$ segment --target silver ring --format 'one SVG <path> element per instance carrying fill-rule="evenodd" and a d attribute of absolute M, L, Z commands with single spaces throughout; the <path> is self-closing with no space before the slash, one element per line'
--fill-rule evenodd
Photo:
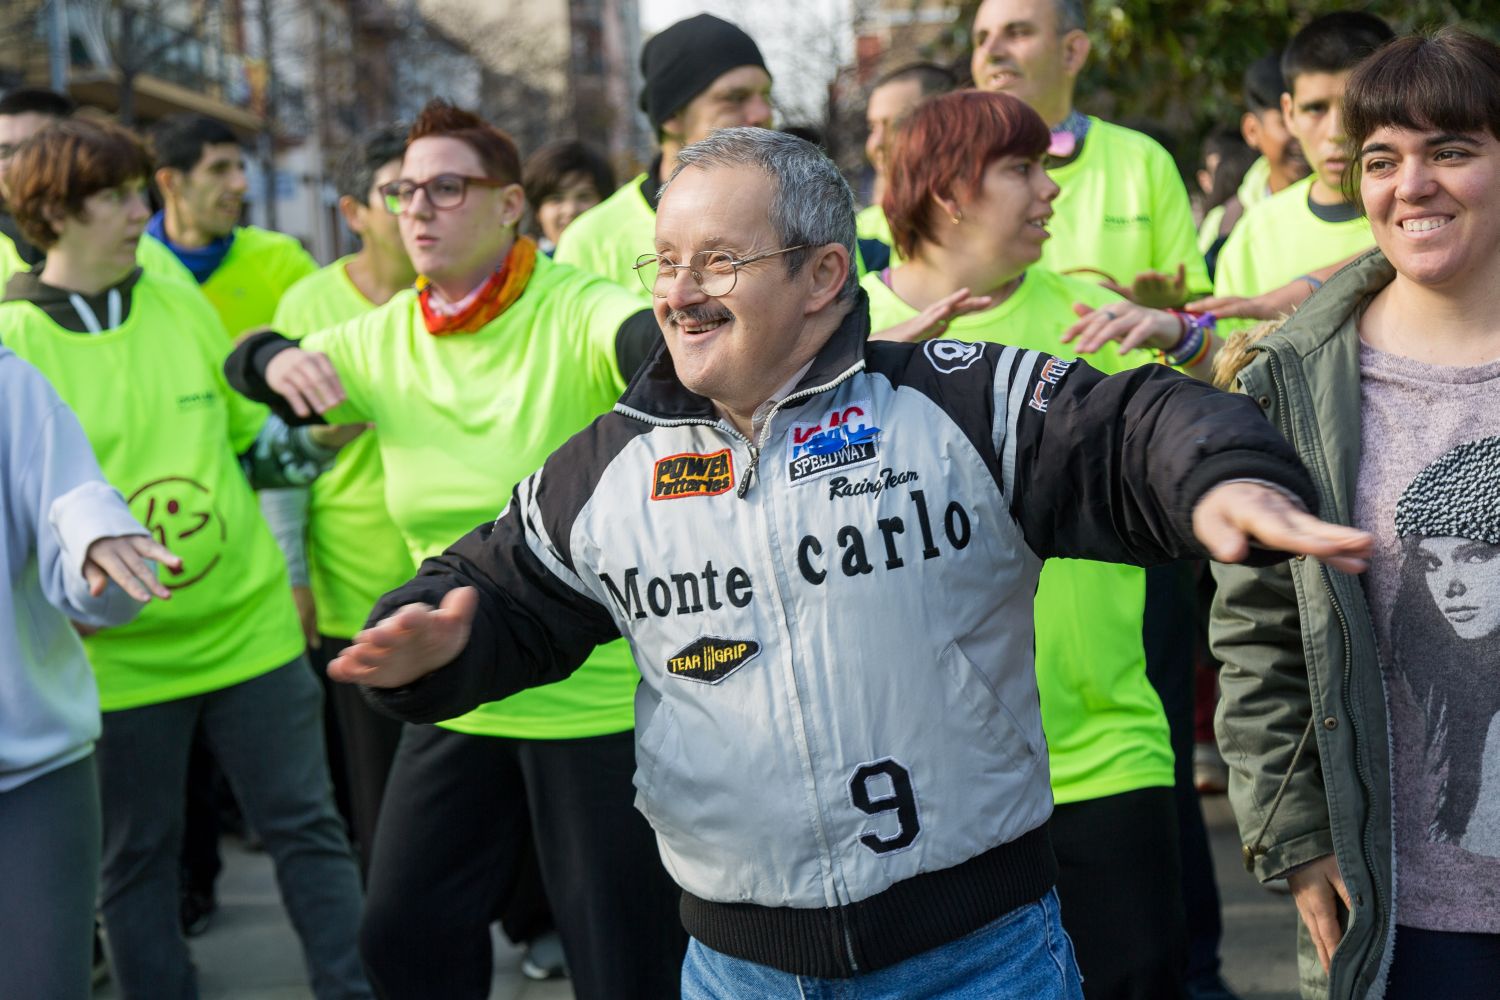
<path fill-rule="evenodd" d="M 1104 315 L 1110 319 L 1110 320 L 1114 320 L 1118 318 L 1116 314 L 1108 310 L 1104 310 Z"/>

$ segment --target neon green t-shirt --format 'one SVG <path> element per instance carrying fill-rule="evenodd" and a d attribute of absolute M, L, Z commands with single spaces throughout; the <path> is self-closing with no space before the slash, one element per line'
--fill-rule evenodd
<path fill-rule="evenodd" d="M 633 267 L 640 255 L 652 252 L 655 246 L 655 212 L 642 193 L 641 186 L 648 176 L 644 173 L 634 178 L 597 205 L 581 214 L 562 232 L 553 260 L 605 278 L 637 295 L 643 306 L 650 306 L 651 299 L 634 272 Z"/>
<path fill-rule="evenodd" d="M 881 205 L 872 204 L 859 211 L 855 217 L 857 237 L 861 239 L 872 239 L 886 244 L 894 249 L 894 241 L 888 221 Z"/>
<path fill-rule="evenodd" d="M 1073 559 L 1051 559 L 1043 566 L 1035 602 L 1036 668 L 1055 801 L 1064 803 L 1094 799 L 1142 788 L 1173 785 L 1173 758 L 1164 709 L 1146 674 L 1142 632 L 1145 606 L 1145 571 L 1138 567 Z M 1098 308 L 1121 299 L 1100 286 L 1033 267 L 1015 293 L 994 308 L 952 320 L 946 335 L 964 341 L 988 341 L 1051 353 L 1063 358 L 1077 357 L 1059 338 L 1076 319 L 1071 306 L 1080 301 Z M 871 329 L 880 330 L 910 318 L 918 313 L 872 273 L 861 281 L 870 296 Z M 1085 360 L 1109 375 L 1153 361 L 1151 353 L 1139 349 L 1123 357 L 1109 346 Z"/>
<path fill-rule="evenodd" d="M 1345 221 L 1327 222 L 1315 216 L 1308 202 L 1313 177 L 1309 176 L 1267 199 L 1240 219 L 1221 250 L 1216 274 L 1215 295 L 1253 296 L 1274 290 L 1315 269 L 1334 264 L 1375 245 L 1368 220 L 1361 215 Z"/>
<path fill-rule="evenodd" d="M 1271 197 L 1270 184 L 1270 164 L 1265 156 L 1261 156 L 1251 164 L 1243 178 L 1236 195 L 1244 212 L 1248 211 Z"/>
<path fill-rule="evenodd" d="M 373 421 L 386 477 L 386 508 L 404 536 L 414 563 L 438 554 L 478 525 L 495 519 L 509 500 L 513 488 L 565 441 L 612 407 L 624 388 L 615 357 L 615 336 L 624 320 L 642 308 L 640 301 L 612 284 L 539 256 L 524 294 L 497 319 L 474 334 L 435 337 L 426 332 L 415 291 L 403 291 L 385 305 L 343 325 L 307 335 L 303 347 L 326 353 L 341 377 L 349 399 L 327 415 L 336 422 Z M 488 704 L 442 725 L 459 732 L 530 739 L 576 738 L 623 731 L 634 727 L 633 697 L 639 678 L 628 645 L 622 640 L 602 646 L 569 679 Z"/>
<path fill-rule="evenodd" d="M 41 370 L 80 419 L 107 480 L 125 495 L 136 518 L 184 561 L 180 574 L 161 569 L 161 579 L 174 592 L 171 601 L 151 601 L 132 623 L 100 631 L 84 641 L 99 684 L 101 709 L 111 711 L 149 705 L 221 689 L 268 672 L 300 655 L 304 645 L 283 561 L 236 457 L 255 440 L 268 411 L 228 388 L 222 369 L 230 344 L 216 315 L 201 296 L 182 296 L 178 282 L 145 269 L 133 290 L 130 311 L 121 327 L 94 336 L 66 331 L 28 301 L 0 303 L 0 322 L 7 346 Z"/>
<path fill-rule="evenodd" d="M 1 293 L 12 274 L 29 269 L 21 257 L 13 241 L 7 236 L 0 234 L 0 291 Z"/>
<path fill-rule="evenodd" d="M 218 314 L 232 340 L 251 328 L 271 325 L 280 298 L 295 282 L 319 269 L 317 263 L 294 237 L 252 226 L 235 228 L 233 243 L 220 265 L 200 287 Z M 147 236 L 143 242 L 156 238 Z M 170 248 L 162 246 L 171 255 Z"/>
<path fill-rule="evenodd" d="M 1206 292 L 1210 286 L 1205 263 L 1195 244 L 1197 237 L 1187 192 L 1171 156 L 1158 143 L 1143 134 L 1093 117 L 1082 150 L 1074 161 L 1048 171 L 1061 190 L 1053 204 L 1054 213 L 1039 266 L 1063 274 L 1082 267 L 1103 272 L 1127 287 L 1137 274 L 1150 269 L 1173 276 L 1179 265 L 1185 265 L 1188 289 Z M 1095 274 L 1083 273 L 1077 276 L 1090 281 L 1099 280 Z"/>
<path fill-rule="evenodd" d="M 310 583 L 316 605 L 318 628 L 324 635 L 350 639 L 362 629 L 378 598 L 414 575 L 414 566 L 405 541 L 385 508 L 385 481 L 376 434 L 370 430 L 342 449 L 333 465 L 310 486 L 306 546 Z M 371 311 L 374 307 L 350 281 L 346 268 L 352 257 L 345 257 L 295 283 L 280 300 L 272 326 L 280 333 L 295 340 Z"/>
<path fill-rule="evenodd" d="M 160 241 L 143 233 L 137 248 L 137 263 L 144 270 L 150 270 L 158 276 L 198 288 L 198 284 L 192 274 L 171 249 Z"/>

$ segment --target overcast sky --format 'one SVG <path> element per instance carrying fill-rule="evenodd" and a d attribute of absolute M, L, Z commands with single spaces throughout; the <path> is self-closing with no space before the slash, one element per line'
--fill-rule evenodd
<path fill-rule="evenodd" d="M 786 119 L 778 124 L 798 124 L 821 119 L 827 84 L 840 66 L 853 60 L 853 37 L 849 22 L 849 0 L 756 0 L 754 4 L 732 0 L 640 0 L 642 36 L 647 38 L 678 20 L 706 11 L 740 25 L 758 42 L 774 80 L 774 98 Z"/>

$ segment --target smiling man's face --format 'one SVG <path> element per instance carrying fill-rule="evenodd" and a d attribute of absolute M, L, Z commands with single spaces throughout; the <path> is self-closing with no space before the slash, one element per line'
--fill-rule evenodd
<path fill-rule="evenodd" d="M 1043 116 L 1049 126 L 1057 126 L 1072 107 L 1073 83 L 1087 53 L 1087 43 L 1081 32 L 1061 32 L 1053 0 L 985 0 L 977 10 L 972 28 L 971 73 L 977 90 L 1008 93 L 1022 100 Z"/>
<path fill-rule="evenodd" d="M 789 275 L 786 254 L 751 263 L 741 268 L 731 292 L 718 297 L 708 297 L 685 269 L 662 288 L 666 296 L 654 299 L 655 315 L 662 328 L 679 379 L 688 388 L 737 412 L 749 413 L 769 396 L 816 351 L 801 342 L 814 268 L 805 265 L 796 276 Z M 752 166 L 706 168 L 686 167 L 672 180 L 661 200 L 657 216 L 656 252 L 675 263 L 686 263 L 700 250 L 718 250 L 740 259 L 782 249 L 766 209 L 775 194 L 772 177 Z"/>

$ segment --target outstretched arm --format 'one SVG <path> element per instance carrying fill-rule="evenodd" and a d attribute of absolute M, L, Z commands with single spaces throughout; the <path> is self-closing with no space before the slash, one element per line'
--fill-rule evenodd
<path fill-rule="evenodd" d="M 457 716 L 482 703 L 565 678 L 584 661 L 596 646 L 620 636 L 607 610 L 586 591 L 565 557 L 551 542 L 535 497 L 538 474 L 520 485 L 500 519 L 473 530 L 438 557 L 424 561 L 415 579 L 381 599 L 370 618 L 370 624 L 329 668 L 330 677 L 366 686 L 366 696 L 382 711 L 413 722 L 435 722 Z"/>
<path fill-rule="evenodd" d="M 1341 568 L 1360 569 L 1373 544 L 1366 533 L 1316 520 L 1316 491 L 1290 445 L 1263 418 L 1253 402 L 1152 364 L 1107 379 L 1086 364 L 1035 356 L 1014 374 L 1005 412 L 995 418 L 1010 420 L 1008 430 L 996 434 L 1014 472 L 1013 509 L 1037 554 L 1146 564 L 1208 553 L 1224 561 L 1276 561 L 1293 552 L 1329 559 Z"/>

